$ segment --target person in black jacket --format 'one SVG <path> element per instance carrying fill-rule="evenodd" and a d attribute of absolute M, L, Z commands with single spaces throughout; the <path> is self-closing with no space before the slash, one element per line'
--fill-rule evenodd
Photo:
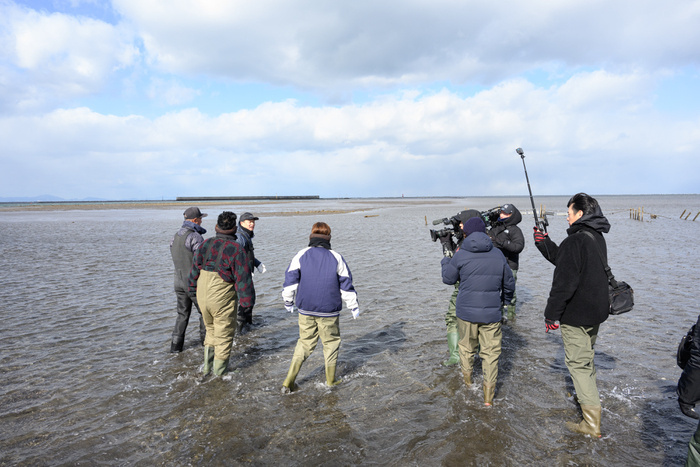
<path fill-rule="evenodd" d="M 236 240 L 244 249 L 249 262 L 249 268 L 252 272 L 255 267 L 262 274 L 266 272 L 266 268 L 264 264 L 255 257 L 254 248 L 252 240 L 256 223 L 260 219 L 249 212 L 244 212 L 240 218 L 236 235 Z M 255 291 L 253 287 L 253 300 L 250 307 L 239 306 L 237 317 L 237 327 L 236 332 L 240 334 L 244 333 L 248 327 L 252 325 L 252 317 L 253 307 L 255 303 Z"/>
<path fill-rule="evenodd" d="M 544 313 L 546 332 L 558 329 L 560 322 L 565 354 L 565 361 L 571 375 L 584 419 L 578 423 L 567 422 L 567 427 L 573 431 L 597 437 L 601 436 L 600 426 L 601 406 L 596 381 L 596 370 L 594 362 L 594 347 L 600 326 L 609 316 L 608 278 L 600 254 L 607 258 L 607 246 L 602 234 L 609 231 L 610 225 L 595 199 L 584 193 L 577 193 L 568 202 L 568 237 L 558 246 L 539 230 L 535 230 L 535 241 L 538 248 L 546 258 L 555 264 L 552 286 Z"/>
<path fill-rule="evenodd" d="M 523 251 L 525 244 L 524 236 L 521 230 L 517 225 L 522 221 L 522 215 L 518 209 L 512 204 L 504 204 L 500 209 L 499 218 L 495 226 L 490 229 L 488 234 L 494 244 L 505 256 L 512 271 L 514 280 L 517 280 L 517 274 L 519 266 L 519 254 Z M 510 302 L 506 304 L 502 313 L 505 321 L 512 320 L 516 317 L 516 292 Z"/>
<path fill-rule="evenodd" d="M 677 392 L 678 394 L 678 401 L 681 411 L 686 415 L 695 419 L 700 419 L 700 414 L 695 410 L 695 406 L 700 400 L 700 315 L 697 323 L 694 327 L 692 344 L 690 350 L 690 357 L 685 366 L 678 382 Z M 688 445 L 688 454 L 685 466 L 700 466 L 700 423 Z"/>

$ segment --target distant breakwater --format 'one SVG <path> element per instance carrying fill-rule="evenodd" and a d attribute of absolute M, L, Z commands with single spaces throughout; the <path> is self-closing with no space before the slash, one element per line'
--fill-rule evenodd
<path fill-rule="evenodd" d="M 177 197 L 175 201 L 195 201 L 193 202 L 202 201 L 240 201 L 263 200 L 301 200 L 320 199 L 320 195 L 302 195 L 300 196 L 232 196 L 210 197 Z"/>

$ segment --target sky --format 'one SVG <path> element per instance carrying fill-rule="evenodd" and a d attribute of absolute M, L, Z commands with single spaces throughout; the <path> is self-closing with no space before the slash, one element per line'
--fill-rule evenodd
<path fill-rule="evenodd" d="M 62 199 L 155 200 L 197 196 L 255 196 L 386 197 L 527 195 L 526 170 L 534 195 L 700 193 L 700 0 L 533 0 L 529 1 L 413 0 L 338 1 L 282 0 L 68 0 L 0 1 L 0 199 L 33 198 L 48 194 Z M 523 148 L 523 160 L 514 149 Z"/>

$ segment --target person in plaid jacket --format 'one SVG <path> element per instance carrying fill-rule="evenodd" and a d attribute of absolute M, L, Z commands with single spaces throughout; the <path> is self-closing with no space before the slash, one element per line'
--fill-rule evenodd
<path fill-rule="evenodd" d="M 204 362 L 203 373 L 219 375 L 226 373 L 236 327 L 237 308 L 241 306 L 246 307 L 252 306 L 253 288 L 250 266 L 245 251 L 236 240 L 236 214 L 225 210 L 218 218 L 215 228 L 216 236 L 208 239 L 195 251 L 192 268 L 189 278 L 189 293 L 196 296 L 206 327 L 206 335 L 204 345 Z"/>

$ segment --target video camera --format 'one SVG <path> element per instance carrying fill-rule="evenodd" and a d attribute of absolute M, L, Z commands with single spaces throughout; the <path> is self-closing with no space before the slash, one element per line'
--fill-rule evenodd
<path fill-rule="evenodd" d="M 442 224 L 448 226 L 439 230 L 430 229 L 431 240 L 435 242 L 439 239 L 443 247 L 443 255 L 451 257 L 459 244 L 464 239 L 464 233 L 460 227 L 461 220 L 457 214 L 449 218 L 437 219 L 432 222 L 433 226 Z M 487 232 L 497 224 L 500 214 L 501 206 L 498 206 L 485 211 L 480 211 L 479 215 L 485 223 Z"/>
<path fill-rule="evenodd" d="M 496 226 L 500 217 L 501 206 L 497 206 L 488 210 L 480 212 L 481 216 L 485 223 L 487 232 Z"/>
<path fill-rule="evenodd" d="M 435 242 L 439 239 L 443 247 L 443 255 L 450 257 L 453 255 L 457 245 L 460 243 L 464 236 L 464 234 L 460 226 L 461 220 L 456 216 L 434 220 L 431 224 L 438 225 L 442 224 L 448 226 L 438 230 L 430 229 L 431 240 Z"/>

